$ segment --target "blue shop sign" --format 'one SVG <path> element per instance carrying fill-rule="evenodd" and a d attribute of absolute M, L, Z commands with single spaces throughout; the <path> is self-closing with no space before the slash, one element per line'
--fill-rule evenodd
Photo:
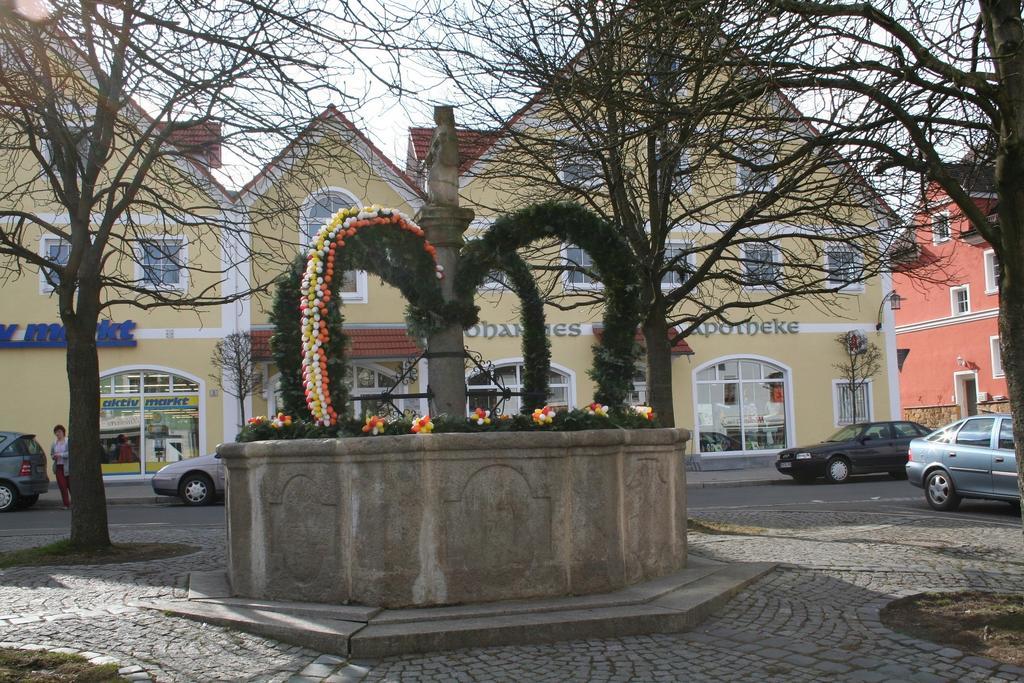
<path fill-rule="evenodd" d="M 20 324 L 0 324 L 0 349 L 21 348 L 65 348 L 67 344 L 64 326 L 56 323 L 32 323 L 25 326 L 23 332 L 19 335 Z M 119 322 L 104 320 L 97 325 L 96 340 L 97 347 L 134 347 L 138 344 L 133 334 L 137 324 L 130 320 Z"/>

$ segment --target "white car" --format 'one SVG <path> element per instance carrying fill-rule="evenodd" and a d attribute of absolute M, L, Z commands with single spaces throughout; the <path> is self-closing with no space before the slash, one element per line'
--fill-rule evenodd
<path fill-rule="evenodd" d="M 157 472 L 151 481 L 154 491 L 159 495 L 180 497 L 186 505 L 195 506 L 208 505 L 219 499 L 223 499 L 224 491 L 224 467 L 218 455 L 212 454 L 178 461 L 167 465 Z"/>

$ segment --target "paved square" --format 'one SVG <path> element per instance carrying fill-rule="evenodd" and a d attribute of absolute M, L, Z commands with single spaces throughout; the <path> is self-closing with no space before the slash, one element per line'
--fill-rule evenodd
<path fill-rule="evenodd" d="M 711 559 L 776 561 L 783 566 L 735 598 L 721 613 L 690 633 L 467 650 L 373 661 L 346 662 L 301 648 L 131 607 L 133 600 L 184 600 L 186 573 L 224 567 L 224 529 L 208 528 L 115 531 L 115 541 L 157 541 L 187 543 L 203 548 L 192 555 L 154 562 L 88 567 L 16 568 L 0 572 L 0 645 L 72 649 L 98 661 L 116 661 L 131 680 L 186 681 L 230 680 L 261 681 L 670 681 L 737 680 L 760 681 L 907 681 L 1020 680 L 1022 670 L 895 634 L 878 622 L 878 609 L 892 598 L 938 585 L 949 589 L 1024 590 L 1024 548 L 1019 527 L 930 513 L 800 512 L 718 510 L 701 512 L 699 516 L 770 529 L 767 536 L 690 536 L 691 552 Z M 56 536 L 15 536 L 0 539 L 0 551 L 55 541 Z"/>

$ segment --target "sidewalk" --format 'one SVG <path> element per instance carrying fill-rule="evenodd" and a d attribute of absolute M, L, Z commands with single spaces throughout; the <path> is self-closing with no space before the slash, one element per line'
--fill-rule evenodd
<path fill-rule="evenodd" d="M 106 497 L 108 505 L 125 505 L 158 504 L 180 502 L 177 498 L 156 495 L 148 481 L 141 482 L 136 481 L 132 482 L 109 482 L 105 484 Z M 50 490 L 41 495 L 34 508 L 60 508 L 62 504 L 59 490 L 56 483 L 51 477 Z M 71 496 L 74 497 L 73 479 Z"/>
<path fill-rule="evenodd" d="M 686 471 L 687 488 L 736 487 L 792 483 L 792 478 L 781 474 L 773 467 L 762 467 L 736 470 L 704 471 Z M 106 483 L 106 496 L 108 505 L 134 505 L 180 503 L 179 498 L 155 495 L 149 482 L 115 482 Z M 61 508 L 61 498 L 55 481 L 51 481 L 50 490 L 46 493 L 41 495 L 35 507 L 40 508 Z"/>

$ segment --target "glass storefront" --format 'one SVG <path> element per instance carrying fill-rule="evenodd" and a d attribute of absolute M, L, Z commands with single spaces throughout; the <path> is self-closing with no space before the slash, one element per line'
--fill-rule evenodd
<path fill-rule="evenodd" d="M 787 448 L 786 377 L 782 368 L 767 362 L 756 360 L 735 359 L 713 364 L 696 374 L 699 446 L 701 453 L 773 450 Z"/>
<path fill-rule="evenodd" d="M 197 382 L 175 374 L 156 370 L 135 370 L 102 377 L 101 382 L 100 428 L 103 454 L 102 474 L 153 474 L 168 463 L 201 455 L 199 437 L 200 404 L 199 386 Z"/>

